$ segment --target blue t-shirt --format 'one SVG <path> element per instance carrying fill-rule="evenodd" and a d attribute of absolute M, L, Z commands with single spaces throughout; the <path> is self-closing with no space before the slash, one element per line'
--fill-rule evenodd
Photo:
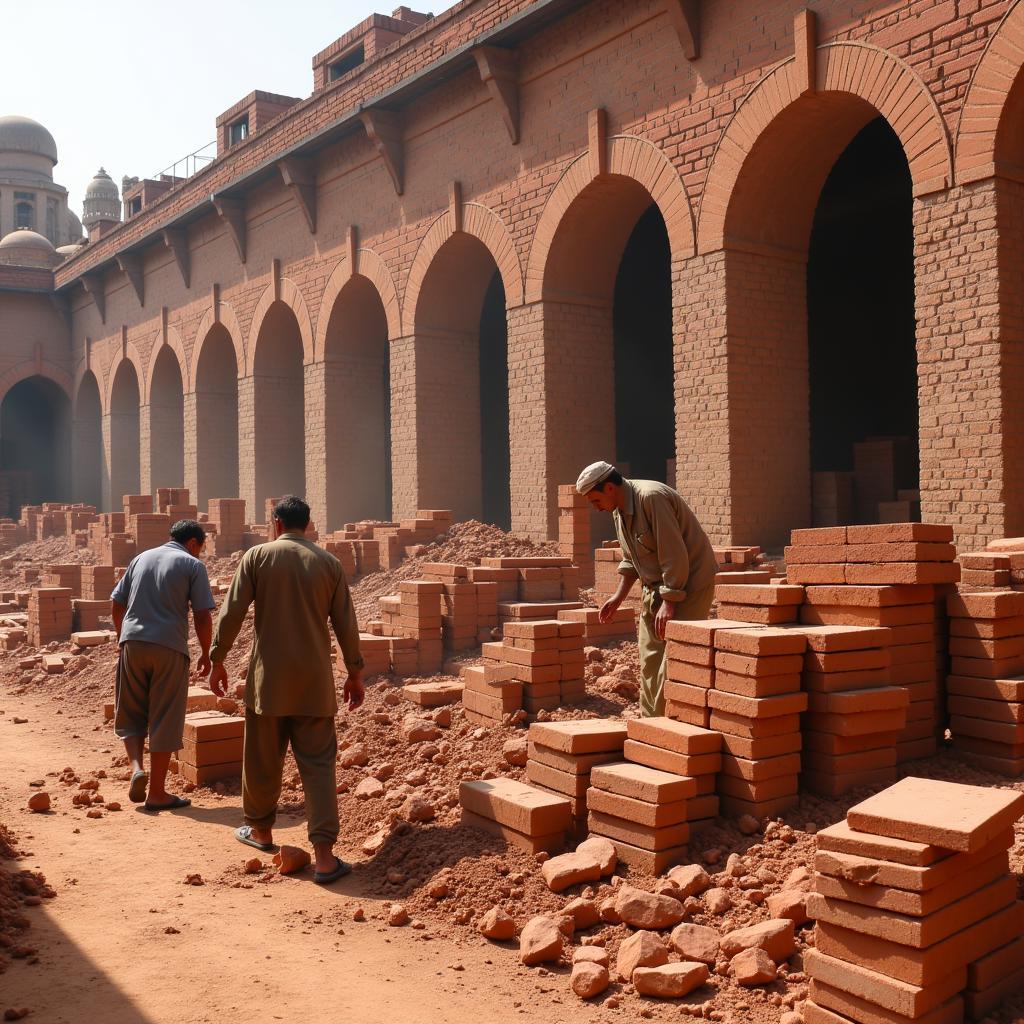
<path fill-rule="evenodd" d="M 205 565 L 186 550 L 184 546 L 172 540 L 160 547 L 147 550 L 134 558 L 110 598 L 127 608 L 120 638 L 121 642 L 135 640 L 162 645 L 188 656 L 188 617 L 190 605 L 193 611 L 213 610 L 215 605 Z"/>

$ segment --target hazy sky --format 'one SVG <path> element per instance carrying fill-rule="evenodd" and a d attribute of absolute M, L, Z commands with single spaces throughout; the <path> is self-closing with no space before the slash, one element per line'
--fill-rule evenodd
<path fill-rule="evenodd" d="M 45 5 L 4 2 L 3 35 L 6 43 L 0 63 L 0 115 L 20 114 L 42 122 L 56 139 L 59 158 L 53 177 L 70 191 L 70 206 L 80 217 L 83 191 L 99 166 L 103 165 L 120 188 L 122 175 L 148 177 L 215 139 L 215 117 L 254 89 L 306 98 L 312 91 L 311 57 L 372 12 L 388 14 L 399 4 L 390 0 L 215 0 L 179 0 L 173 3 L 115 3 L 110 0 L 51 0 Z M 407 2 L 407 6 L 437 14 L 453 5 L 453 0 L 436 0 L 428 6 Z"/>

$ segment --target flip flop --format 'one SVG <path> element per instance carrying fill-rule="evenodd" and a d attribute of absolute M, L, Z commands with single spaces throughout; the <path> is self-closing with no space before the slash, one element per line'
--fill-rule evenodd
<path fill-rule="evenodd" d="M 329 884 L 350 873 L 352 869 L 350 865 L 339 858 L 335 856 L 336 866 L 332 871 L 324 873 L 315 872 L 313 881 L 317 884 L 322 885 Z"/>
<path fill-rule="evenodd" d="M 149 777 L 147 771 L 141 770 L 134 773 L 131 779 L 128 795 L 130 800 L 135 803 L 143 803 L 146 798 L 146 793 Z"/>
<path fill-rule="evenodd" d="M 233 834 L 237 841 L 265 853 L 274 853 L 278 852 L 278 846 L 274 844 L 262 843 L 252 837 L 253 827 L 248 825 L 244 825 L 234 830 Z"/>
<path fill-rule="evenodd" d="M 179 809 L 191 806 L 191 799 L 175 796 L 171 802 L 167 804 L 157 805 L 152 805 L 147 802 L 144 806 L 145 810 L 156 813 L 162 811 Z"/>

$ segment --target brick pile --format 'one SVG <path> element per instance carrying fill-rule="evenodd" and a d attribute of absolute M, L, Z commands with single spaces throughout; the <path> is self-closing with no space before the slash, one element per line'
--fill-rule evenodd
<path fill-rule="evenodd" d="M 817 921 L 814 948 L 805 952 L 805 969 L 810 978 L 810 999 L 803 1008 L 806 1024 L 945 1022 L 983 1018 L 1024 984 L 1024 904 L 1017 902 L 1017 882 L 1009 867 L 1007 850 L 1014 842 L 1013 824 L 1024 812 L 1024 793 L 909 777 L 850 809 L 846 820 L 819 832 L 814 891 L 808 898 L 808 914 Z"/>
<path fill-rule="evenodd" d="M 172 521 L 166 513 L 140 513 L 128 515 L 128 532 L 134 537 L 136 554 L 161 546 L 167 542 Z"/>
<path fill-rule="evenodd" d="M 244 719 L 226 715 L 214 710 L 204 710 L 186 715 L 183 738 L 184 747 L 177 753 L 177 772 L 187 781 L 195 785 L 204 785 L 213 781 L 241 776 L 244 732 Z"/>
<path fill-rule="evenodd" d="M 156 506 L 158 512 L 173 515 L 172 509 L 191 506 L 189 489 L 182 487 L 158 487 L 156 495 Z M 189 518 L 197 518 L 194 513 Z"/>
<path fill-rule="evenodd" d="M 862 523 L 875 523 L 879 521 L 879 504 L 895 501 L 898 491 L 912 486 L 915 481 L 917 456 L 916 447 L 908 437 L 870 438 L 853 445 L 854 471 L 854 493 L 857 519 Z"/>
<path fill-rule="evenodd" d="M 99 629 L 102 621 L 111 618 L 111 603 L 108 595 L 108 599 L 72 599 L 72 623 L 74 631 L 94 631 Z"/>
<path fill-rule="evenodd" d="M 599 608 L 563 608 L 558 611 L 558 618 L 562 621 L 579 623 L 583 626 L 585 642 L 594 645 L 599 645 L 622 639 L 634 639 L 636 635 L 636 617 L 632 608 L 620 607 L 611 617 L 607 623 L 600 623 L 599 618 Z"/>
<path fill-rule="evenodd" d="M 707 693 L 715 686 L 715 635 L 718 630 L 742 628 L 748 625 L 741 621 L 722 619 L 710 619 L 697 621 L 670 621 L 666 627 L 666 680 L 665 684 L 666 716 L 677 721 L 706 729 L 711 721 Z"/>
<path fill-rule="evenodd" d="M 451 510 L 418 510 L 415 518 L 394 523 L 372 524 L 372 540 L 377 541 L 379 567 L 388 570 L 397 566 L 409 553 L 409 549 L 435 540 L 450 528 L 453 516 Z"/>
<path fill-rule="evenodd" d="M 766 559 L 760 547 L 748 545 L 713 546 L 717 564 L 716 583 L 746 583 L 751 584 L 768 583 L 774 575 L 774 565 Z"/>
<path fill-rule="evenodd" d="M 453 652 L 475 648 L 483 639 L 490 639 L 490 630 L 497 626 L 497 585 L 470 582 L 468 566 L 448 563 L 426 563 L 422 568 L 423 578 L 441 583 L 442 591 L 440 600 L 442 620 L 442 636 L 445 648 Z M 484 612 L 481 616 L 481 596 Z"/>
<path fill-rule="evenodd" d="M 244 499 L 234 498 L 211 498 L 208 502 L 208 523 L 216 529 L 213 541 L 213 551 L 218 557 L 243 549 L 243 536 L 246 531 L 246 503 Z"/>
<path fill-rule="evenodd" d="M 560 555 L 580 568 L 579 584 L 583 587 L 594 586 L 594 556 L 591 525 L 591 510 L 585 495 L 578 494 L 574 484 L 558 485 L 558 543 Z"/>
<path fill-rule="evenodd" d="M 441 584 L 435 581 L 403 581 L 399 587 L 399 626 L 402 635 L 416 641 L 417 661 L 417 673 L 428 674 L 440 671 L 443 661 L 440 602 L 442 590 Z"/>
<path fill-rule="evenodd" d="M 950 674 L 945 681 L 954 747 L 980 766 L 1013 777 L 1024 774 L 1024 593 L 1003 591 L 952 595 L 948 599 L 950 634 Z"/>
<path fill-rule="evenodd" d="M 514 675 L 514 666 L 493 662 L 486 662 L 481 666 L 468 666 L 461 669 L 460 676 L 463 686 L 462 699 L 467 720 L 475 725 L 490 726 L 501 724 L 506 716 L 520 710 L 523 705 L 523 682 Z"/>
<path fill-rule="evenodd" d="M 463 825 L 485 830 L 530 853 L 558 853 L 564 848 L 567 834 L 572 826 L 571 801 L 554 793 L 507 778 L 498 778 L 488 780 L 464 781 L 460 784 L 459 795 Z"/>
<path fill-rule="evenodd" d="M 579 835 L 586 832 L 588 819 L 587 792 L 590 787 L 592 769 L 598 766 L 622 761 L 627 732 L 625 722 L 588 719 L 577 721 L 535 723 L 530 726 L 528 742 L 527 778 L 531 784 L 550 791 L 571 801 L 574 834 Z"/>
<path fill-rule="evenodd" d="M 116 583 L 118 576 L 114 566 L 106 565 L 81 565 L 80 570 L 80 597 L 87 601 L 108 601 L 111 593 Z"/>
<path fill-rule="evenodd" d="M 74 564 L 57 564 L 44 567 L 41 577 L 41 585 L 46 587 L 67 588 L 71 590 L 73 598 L 82 596 L 81 589 L 82 566 L 74 562 Z"/>
<path fill-rule="evenodd" d="M 727 582 L 715 584 L 715 599 L 717 606 L 717 614 L 722 618 L 766 625 L 776 625 L 797 622 L 804 598 L 804 588 L 798 585 L 738 584 Z"/>
<path fill-rule="evenodd" d="M 623 559 L 623 551 L 616 541 L 607 541 L 594 552 L 594 586 L 596 603 L 600 606 L 611 597 L 617 589 L 620 579 L 618 569 Z M 639 610 L 641 603 L 641 598 L 638 584 L 633 589 L 623 602 L 621 607 L 635 612 Z"/>
<path fill-rule="evenodd" d="M 896 491 L 896 500 L 879 502 L 877 519 L 880 524 L 891 523 L 921 522 L 921 509 L 920 490 L 916 488 L 901 488 Z"/>
<path fill-rule="evenodd" d="M 63 641 L 69 639 L 73 628 L 72 591 L 68 588 L 38 587 L 31 591 L 28 606 L 28 639 L 30 644 L 36 647 L 41 647 L 53 641 Z"/>

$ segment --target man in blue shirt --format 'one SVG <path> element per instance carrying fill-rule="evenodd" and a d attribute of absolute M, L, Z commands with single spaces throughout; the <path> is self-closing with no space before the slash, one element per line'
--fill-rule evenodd
<path fill-rule="evenodd" d="M 167 793 L 165 783 L 171 754 L 182 747 L 189 678 L 188 615 L 191 606 L 194 628 L 202 651 L 196 668 L 202 676 L 210 669 L 209 653 L 212 637 L 212 611 L 215 605 L 206 569 L 198 557 L 205 544 L 205 531 L 196 520 L 182 520 L 172 525 L 170 542 L 134 557 L 111 596 L 113 620 L 120 648 L 115 689 L 115 733 L 123 740 L 132 770 L 129 798 L 152 812 L 189 806 L 190 801 Z M 142 768 L 146 734 L 149 738 L 151 775 Z"/>

